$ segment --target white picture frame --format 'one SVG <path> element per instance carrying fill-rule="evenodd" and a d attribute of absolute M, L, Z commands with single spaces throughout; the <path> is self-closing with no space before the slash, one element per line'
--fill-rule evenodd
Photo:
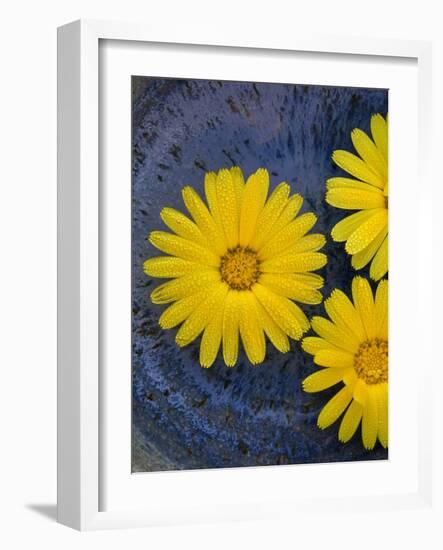
<path fill-rule="evenodd" d="M 384 494 L 336 496 L 332 493 L 291 501 L 282 492 L 279 506 L 275 507 L 277 492 L 268 503 L 266 492 L 260 500 L 252 498 L 247 509 L 229 505 L 229 495 L 223 502 L 223 511 L 207 502 L 199 508 L 182 504 L 175 507 L 155 506 L 134 507 L 123 502 L 103 511 L 100 485 L 104 480 L 103 453 L 108 448 L 103 443 L 103 414 L 99 344 L 100 336 L 100 265 L 101 257 L 99 213 L 103 207 L 99 184 L 100 134 L 99 118 L 100 104 L 99 86 L 101 41 L 124 41 L 128 44 L 191 44 L 185 30 L 171 32 L 170 36 L 144 25 L 96 21 L 78 21 L 60 28 L 58 35 L 58 179 L 59 185 L 58 208 L 59 232 L 58 253 L 59 291 L 58 321 L 58 521 L 81 530 L 239 519 L 258 519 L 264 517 L 289 517 L 295 509 L 306 511 L 333 506 L 344 514 L 358 504 L 365 510 L 432 509 L 432 445 L 431 430 L 432 404 L 421 388 L 417 388 L 419 434 L 417 438 L 416 475 L 407 489 Z M 212 32 L 206 37 L 203 30 L 201 36 L 193 36 L 191 41 L 210 57 L 212 47 L 228 48 L 231 56 L 249 49 L 273 52 L 283 57 L 290 52 L 390 58 L 394 67 L 397 60 L 413 59 L 418 69 L 418 159 L 420 187 L 426 191 L 420 206 L 420 231 L 429 230 L 432 219 L 423 209 L 432 202 L 429 150 L 431 131 L 431 45 L 425 42 L 315 36 L 298 33 L 296 37 L 262 38 L 218 36 Z M 214 483 L 214 472 L 171 472 L 156 478 L 155 485 L 174 484 L 186 491 L 190 483 L 209 484 Z M 421 314 L 432 314 L 432 288 L 419 286 L 417 298 Z M 432 355 L 430 350 L 423 368 L 423 386 L 438 375 L 432 371 Z M 290 468 L 268 468 L 269 483 L 274 484 L 276 474 L 284 481 Z M 422 262 L 429 262 L 433 246 L 427 243 L 417 251 Z M 239 483 L 237 470 L 228 482 Z M 249 482 L 252 486 L 257 472 L 251 472 Z M 417 280 L 420 284 L 426 274 L 418 272 Z M 334 471 L 339 474 L 343 465 L 336 465 Z"/>

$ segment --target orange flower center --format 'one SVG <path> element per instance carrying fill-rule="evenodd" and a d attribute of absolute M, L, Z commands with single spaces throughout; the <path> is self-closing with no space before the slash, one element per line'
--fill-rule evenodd
<path fill-rule="evenodd" d="M 368 384 L 376 384 L 386 382 L 388 378 L 388 341 L 376 338 L 362 343 L 354 357 L 354 367 L 358 377 L 362 379 Z"/>
<path fill-rule="evenodd" d="M 238 246 L 228 250 L 226 254 L 221 258 L 220 271 L 222 280 L 228 284 L 232 289 L 239 290 L 250 290 L 253 284 L 257 282 L 260 276 L 259 261 L 256 252 L 247 247 Z"/>

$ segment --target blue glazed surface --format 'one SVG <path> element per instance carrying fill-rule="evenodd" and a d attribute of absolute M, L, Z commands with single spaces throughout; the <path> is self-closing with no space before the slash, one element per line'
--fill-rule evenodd
<path fill-rule="evenodd" d="M 343 173 L 330 160 L 334 149 L 353 150 L 350 135 L 355 126 L 369 132 L 369 117 L 375 112 L 387 115 L 388 95 L 386 90 L 274 84 L 160 79 L 133 76 L 132 251 L 133 348 L 132 361 L 133 390 L 132 471 L 229 467 L 377 459 L 387 459 L 387 452 L 378 444 L 372 452 L 364 451 L 359 431 L 346 446 L 337 441 L 338 422 L 323 432 L 315 426 L 318 413 L 339 386 L 314 394 L 303 393 L 300 382 L 315 370 L 311 357 L 302 352 L 299 342 L 291 342 L 291 352 L 282 355 L 268 344 L 265 363 L 252 367 L 242 353 L 236 368 L 228 369 L 219 357 L 211 369 L 202 369 L 198 362 L 199 340 L 180 350 L 174 341 L 176 330 L 162 331 L 157 320 L 165 307 L 152 305 L 148 295 L 157 283 L 142 272 L 143 260 L 159 254 L 145 239 L 151 230 L 164 228 L 159 215 L 165 205 L 184 211 L 180 188 L 190 184 L 203 195 L 204 172 L 237 165 L 248 175 L 259 167 L 266 167 L 271 175 L 271 188 L 285 180 L 306 199 L 302 210 L 315 212 L 319 220 L 313 230 L 328 235 L 333 226 L 345 213 L 328 206 L 324 200 L 326 179 Z M 325 251 L 329 258 L 327 266 L 319 272 L 326 278 L 324 297 L 337 287 L 348 293 L 354 273 L 342 245 L 328 239 Z M 303 307 L 308 316 L 324 313 L 323 305 Z"/>

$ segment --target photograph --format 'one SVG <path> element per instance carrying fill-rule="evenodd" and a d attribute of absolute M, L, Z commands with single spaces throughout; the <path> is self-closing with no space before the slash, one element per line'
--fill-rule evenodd
<path fill-rule="evenodd" d="M 388 89 L 168 78 L 132 75 L 132 245 L 132 472 L 143 472 L 378 460 L 388 459 Z"/>

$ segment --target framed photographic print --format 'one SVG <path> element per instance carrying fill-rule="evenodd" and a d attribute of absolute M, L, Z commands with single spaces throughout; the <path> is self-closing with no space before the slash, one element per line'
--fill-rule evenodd
<path fill-rule="evenodd" d="M 419 239 L 432 224 L 426 206 L 433 199 L 428 171 L 430 50 L 429 43 L 310 37 L 251 42 L 238 39 L 192 43 L 179 33 L 163 37 L 139 25 L 83 21 L 59 28 L 59 462 L 59 522 L 83 529 L 277 517 L 334 507 L 345 512 L 358 501 L 366 511 L 431 506 L 431 435 L 427 421 L 432 407 L 423 390 L 431 379 L 432 351 L 419 345 L 428 337 L 420 319 L 432 313 L 432 288 L 423 269 L 433 251 Z"/>

